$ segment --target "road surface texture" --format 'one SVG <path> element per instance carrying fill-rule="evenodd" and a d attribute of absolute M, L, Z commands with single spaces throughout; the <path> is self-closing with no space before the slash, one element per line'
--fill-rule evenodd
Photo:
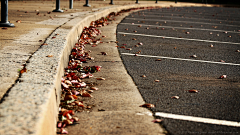
<path fill-rule="evenodd" d="M 128 16 L 118 25 L 117 36 L 119 51 L 126 68 L 128 72 L 132 77 L 144 99 L 148 103 L 153 103 L 156 107 L 152 109 L 157 118 L 163 119 L 163 125 L 169 133 L 174 135 L 185 134 L 240 134 L 240 116 L 239 112 L 240 100 L 240 55 L 239 51 L 240 47 L 240 23 L 239 8 L 197 7 L 171 7 L 135 12 Z M 198 93 L 191 93 L 187 90 L 197 89 Z M 221 75 L 223 79 L 218 79 Z"/>

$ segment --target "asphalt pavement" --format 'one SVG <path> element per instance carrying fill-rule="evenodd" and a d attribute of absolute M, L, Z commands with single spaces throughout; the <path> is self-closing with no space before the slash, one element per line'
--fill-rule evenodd
<path fill-rule="evenodd" d="M 149 103 L 155 104 L 156 107 L 152 109 L 153 113 L 158 114 L 157 118 L 163 118 L 162 124 L 170 134 L 176 135 L 181 134 L 240 134 L 240 127 L 239 123 L 240 119 L 239 111 L 240 101 L 240 53 L 238 52 L 240 48 L 240 23 L 239 8 L 221 8 L 217 7 L 213 8 L 203 7 L 170 7 L 136 12 L 128 16 L 118 25 L 117 36 L 119 51 L 124 64 L 128 72 L 133 79 L 145 101 Z M 194 89 L 199 91 L 196 93 L 191 93 L 187 91 Z M 226 78 L 220 79 L 218 78 L 225 74 Z M 171 98 L 178 95 L 179 99 Z M 210 119 L 209 121 L 204 118 Z"/>

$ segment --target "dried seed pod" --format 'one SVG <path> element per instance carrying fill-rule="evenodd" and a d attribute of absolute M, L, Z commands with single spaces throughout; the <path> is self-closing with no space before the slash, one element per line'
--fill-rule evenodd
<path fill-rule="evenodd" d="M 153 104 L 147 103 L 139 106 L 140 107 L 153 108 L 156 106 Z"/>

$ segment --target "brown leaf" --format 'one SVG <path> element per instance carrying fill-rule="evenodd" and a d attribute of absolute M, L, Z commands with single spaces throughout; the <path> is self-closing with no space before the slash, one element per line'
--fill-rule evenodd
<path fill-rule="evenodd" d="M 163 61 L 161 59 L 157 59 L 154 61 Z"/>
<path fill-rule="evenodd" d="M 159 123 L 163 121 L 162 119 L 156 119 L 151 122 L 158 123 Z"/>
<path fill-rule="evenodd" d="M 145 78 L 147 76 L 145 75 L 140 76 Z"/>
<path fill-rule="evenodd" d="M 161 80 L 155 80 L 155 82 L 159 82 Z"/>
<path fill-rule="evenodd" d="M 153 104 L 147 103 L 139 106 L 140 107 L 153 108 L 156 106 Z"/>
<path fill-rule="evenodd" d="M 105 52 L 101 52 L 102 55 L 107 55 L 107 53 Z"/>
<path fill-rule="evenodd" d="M 96 87 L 92 87 L 89 89 L 94 90 L 98 90 L 98 88 Z"/>
<path fill-rule="evenodd" d="M 53 57 L 53 55 L 47 55 L 49 56 L 45 56 L 48 57 Z"/>
<path fill-rule="evenodd" d="M 74 100 L 74 97 L 71 95 L 65 95 L 64 100 Z"/>
<path fill-rule="evenodd" d="M 24 67 L 20 72 L 21 74 L 28 71 L 27 70 L 25 67 Z"/>
<path fill-rule="evenodd" d="M 192 89 L 187 91 L 190 93 L 197 93 L 198 91 L 199 90 Z"/>
<path fill-rule="evenodd" d="M 107 79 L 100 77 L 102 78 L 95 78 L 98 80 L 105 80 Z"/>
<path fill-rule="evenodd" d="M 136 40 L 136 38 L 131 39 L 134 40 Z"/>
<path fill-rule="evenodd" d="M 126 48 L 126 50 L 132 50 L 132 48 Z"/>
<path fill-rule="evenodd" d="M 20 23 L 21 23 L 21 20 L 18 20 L 15 22 Z"/>
<path fill-rule="evenodd" d="M 85 93 L 82 93 L 82 97 L 94 97 L 92 95 L 87 92 L 83 92 Z"/>
<path fill-rule="evenodd" d="M 221 79 L 223 79 L 227 77 L 227 75 L 222 75 L 218 78 Z"/>
<path fill-rule="evenodd" d="M 179 99 L 179 96 L 173 96 L 170 98 L 175 99 Z"/>

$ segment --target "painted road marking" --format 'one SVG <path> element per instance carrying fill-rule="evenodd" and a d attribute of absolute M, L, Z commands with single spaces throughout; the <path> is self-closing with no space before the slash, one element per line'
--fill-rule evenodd
<path fill-rule="evenodd" d="M 217 41 L 206 40 L 198 39 L 193 39 L 185 38 L 171 37 L 162 36 L 152 35 L 140 34 L 132 33 L 118 32 L 120 34 L 133 35 L 140 36 L 151 37 L 155 37 L 169 39 L 185 40 L 194 41 L 207 42 L 212 43 L 216 43 L 229 44 L 233 44 L 240 45 L 240 43 L 227 42 Z"/>
<path fill-rule="evenodd" d="M 183 29 L 197 30 L 210 31 L 224 32 L 233 33 L 240 33 L 240 32 L 232 31 L 219 30 L 213 29 L 207 29 L 195 28 L 181 27 L 166 26 L 152 25 L 137 24 L 127 23 L 122 23 L 120 24 L 129 25 L 140 25 L 148 27 L 148 26 L 159 27 L 168 28 Z"/>
<path fill-rule="evenodd" d="M 198 122 L 212 124 L 222 125 L 229 126 L 240 127 L 240 123 L 238 122 L 231 121 L 221 120 L 208 118 L 198 117 L 191 116 L 179 115 L 169 113 L 157 112 L 156 111 L 155 116 L 158 116 L 166 118 L 170 118 L 174 119 L 185 120 L 189 121 Z"/>
<path fill-rule="evenodd" d="M 147 19 L 147 21 L 159 21 L 164 22 L 162 21 L 170 22 L 174 22 L 189 23 L 194 23 L 201 24 L 216 25 L 230 26 L 235 27 L 240 27 L 239 25 L 231 25 L 225 24 L 211 23 L 198 22 L 194 21 L 196 22 L 188 21 L 182 21 L 170 20 L 166 20 L 152 19 Z M 126 19 L 135 20 L 139 20 L 137 21 L 141 20 L 145 20 L 146 22 L 146 19 L 136 18 L 124 18 Z"/>
<path fill-rule="evenodd" d="M 222 22 L 229 22 L 227 23 L 235 22 L 239 23 L 239 21 L 226 20 L 216 19 L 212 19 L 198 18 L 190 17 L 182 15 L 180 15 L 184 17 L 176 17 L 176 13 L 175 15 L 174 13 L 175 16 L 169 16 L 171 15 L 166 16 L 166 14 L 162 13 L 164 14 L 150 15 L 146 15 L 142 17 L 147 17 L 145 16 L 150 17 L 158 17 L 173 18 L 181 18 L 190 19 L 205 20 L 209 21 L 209 20 L 213 21 Z M 165 16 L 160 16 L 163 15 Z"/>
<path fill-rule="evenodd" d="M 210 61 L 200 60 L 189 59 L 179 58 L 170 57 L 160 56 L 145 55 L 143 55 L 137 54 L 137 55 L 137 56 L 142 57 L 157 58 L 167 59 L 176 60 L 187 61 L 198 62 L 207 63 L 218 64 L 227 65 L 240 66 L 240 64 L 231 63 L 219 62 Z M 121 55 L 126 55 L 135 56 L 136 54 L 128 53 L 121 53 Z"/>

